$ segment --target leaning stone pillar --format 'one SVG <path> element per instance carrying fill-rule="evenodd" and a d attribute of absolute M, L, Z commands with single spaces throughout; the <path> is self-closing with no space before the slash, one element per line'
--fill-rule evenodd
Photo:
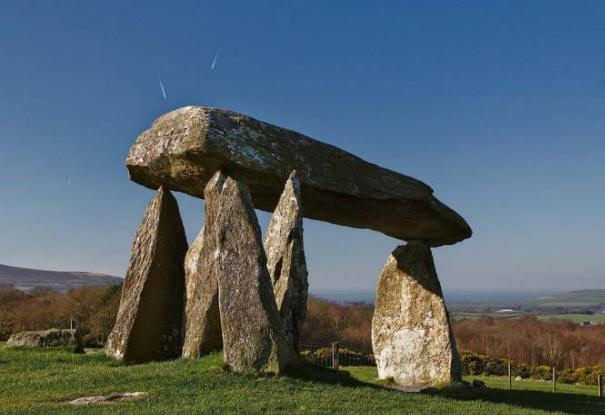
<path fill-rule="evenodd" d="M 270 221 L 264 243 L 264 247 L 267 257 L 267 266 L 273 284 L 273 288 L 280 314 L 284 323 L 287 338 L 295 349 L 298 350 L 300 335 L 306 314 L 308 286 L 307 272 L 303 240 L 303 218 L 301 205 L 300 184 L 294 170 L 287 180 L 279 201 Z"/>
<path fill-rule="evenodd" d="M 227 177 L 220 196 L 218 230 L 218 248 L 216 252 L 219 274 L 219 306 L 223 340 L 223 362 L 235 373 L 282 373 L 290 366 L 296 366 L 299 362 L 298 356 L 286 339 L 282 322 L 277 307 L 266 263 L 266 259 L 262 243 L 261 233 L 250 195 L 245 185 Z"/>
<path fill-rule="evenodd" d="M 139 363 L 156 360 L 166 360 L 179 357 L 181 353 L 184 282 L 183 262 L 187 248 L 185 233 L 176 200 L 167 189 L 160 187 L 154 199 L 149 203 L 133 244 L 130 261 L 122 290 L 121 300 L 115 324 L 107 342 L 106 351 L 109 356 L 131 363 Z"/>
<path fill-rule="evenodd" d="M 398 246 L 389 257 L 383 269 L 378 282 L 374 317 L 372 323 L 372 342 L 380 379 L 393 378 L 398 384 L 419 386 L 461 381 L 461 366 L 454 339 L 450 328 L 448 315 L 430 249 L 423 241 L 411 241 L 406 245 Z"/>
<path fill-rule="evenodd" d="M 218 247 L 218 226 L 219 198 L 226 178 L 218 170 L 205 187 L 204 196 L 205 215 L 203 228 L 187 253 L 185 260 L 185 270 L 186 292 L 184 324 L 185 332 L 183 347 L 183 357 L 190 358 L 196 358 L 222 348 L 222 338 L 218 299 L 218 278 L 217 267 L 218 263 L 215 253 Z"/>

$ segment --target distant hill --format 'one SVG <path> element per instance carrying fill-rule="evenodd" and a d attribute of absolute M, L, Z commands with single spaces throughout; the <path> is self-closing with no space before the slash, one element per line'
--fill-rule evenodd
<path fill-rule="evenodd" d="M 596 306 L 600 304 L 605 304 L 605 289 L 588 289 L 584 290 L 572 291 L 554 295 L 537 297 L 528 301 L 527 303 L 535 306 L 552 307 L 585 307 Z"/>
<path fill-rule="evenodd" d="M 118 277 L 97 273 L 81 272 L 52 271 L 23 268 L 5 265 L 0 264 L 0 284 L 10 284 L 21 290 L 28 290 L 34 287 L 42 286 L 51 288 L 57 291 L 63 292 L 73 288 L 89 286 L 110 285 L 117 285 L 122 283 L 123 279 Z"/>

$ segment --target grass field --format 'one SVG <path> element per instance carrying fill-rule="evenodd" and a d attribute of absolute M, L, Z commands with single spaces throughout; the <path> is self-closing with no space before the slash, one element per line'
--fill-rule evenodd
<path fill-rule="evenodd" d="M 324 368 L 306 367 L 295 377 L 269 378 L 256 378 L 234 375 L 223 371 L 220 353 L 195 361 L 185 360 L 130 366 L 125 366 L 109 359 L 102 353 L 74 354 L 65 349 L 52 349 L 40 350 L 2 348 L 0 352 L 0 413 L 5 414 L 218 414 L 294 413 L 305 414 L 498 414 L 605 414 L 605 400 L 595 397 L 596 389 L 562 385 L 561 393 L 551 394 L 548 384 L 536 382 L 517 382 L 524 390 L 505 391 L 506 382 L 498 378 L 482 378 L 488 383 L 489 389 L 444 388 L 433 394 L 414 394 L 387 390 L 377 385 L 375 368 L 347 368 L 339 373 Z M 149 396 L 143 400 L 121 402 L 105 405 L 74 407 L 64 402 L 83 396 L 135 391 L 149 392 Z"/>
<path fill-rule="evenodd" d="M 496 318 L 518 318 L 523 316 L 534 315 L 540 320 L 554 320 L 556 319 L 573 321 L 578 323 L 586 321 L 589 321 L 597 323 L 605 323 L 605 314 L 591 314 L 593 315 L 585 314 L 538 314 L 516 313 L 483 313 L 461 312 L 451 313 L 453 319 L 474 318 L 479 318 L 482 316 L 488 316 Z"/>

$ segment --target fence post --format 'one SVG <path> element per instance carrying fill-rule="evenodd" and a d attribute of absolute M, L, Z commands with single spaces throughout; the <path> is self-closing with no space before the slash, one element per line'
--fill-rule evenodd
<path fill-rule="evenodd" d="M 508 370 L 509 386 L 509 390 L 512 390 L 512 374 L 511 367 L 511 363 L 509 360 L 508 366 Z"/>
<path fill-rule="evenodd" d="M 556 368 L 553 364 L 552 371 L 552 386 L 553 392 L 556 392 Z"/>
<path fill-rule="evenodd" d="M 603 397 L 603 374 L 599 374 L 598 377 L 598 395 L 599 397 Z"/>
<path fill-rule="evenodd" d="M 339 370 L 339 343 L 337 342 L 333 342 L 332 345 L 332 359 L 333 367 L 335 370 Z"/>

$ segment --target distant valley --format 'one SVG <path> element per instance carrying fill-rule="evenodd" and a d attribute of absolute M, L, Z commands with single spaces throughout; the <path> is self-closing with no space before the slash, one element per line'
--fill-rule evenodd
<path fill-rule="evenodd" d="M 462 301 L 448 302 L 449 311 L 460 312 L 489 313 L 505 310 L 513 310 L 524 313 L 546 312 L 553 313 L 591 313 L 589 312 L 601 313 L 605 308 L 605 289 L 586 289 L 546 295 L 538 295 L 531 298 L 511 298 L 507 300 L 482 300 L 478 298 L 476 301 Z"/>
<path fill-rule="evenodd" d="M 122 283 L 124 279 L 117 277 L 103 274 L 87 272 L 54 271 L 33 269 L 4 265 L 0 264 L 0 285 L 12 285 L 21 290 L 27 291 L 35 287 L 46 287 L 60 292 L 64 292 L 72 288 L 92 286 L 98 286 L 117 285 Z"/>
<path fill-rule="evenodd" d="M 601 313 L 605 308 L 605 289 L 587 289 L 566 292 L 536 291 L 445 291 L 444 296 L 449 310 L 453 312 L 491 313 L 506 309 L 512 309 L 524 313 L 542 312 L 563 313 L 579 313 L 590 312 Z M 316 297 L 340 303 L 363 302 L 373 305 L 375 293 L 369 290 L 314 290 L 311 286 L 311 294 Z"/>

